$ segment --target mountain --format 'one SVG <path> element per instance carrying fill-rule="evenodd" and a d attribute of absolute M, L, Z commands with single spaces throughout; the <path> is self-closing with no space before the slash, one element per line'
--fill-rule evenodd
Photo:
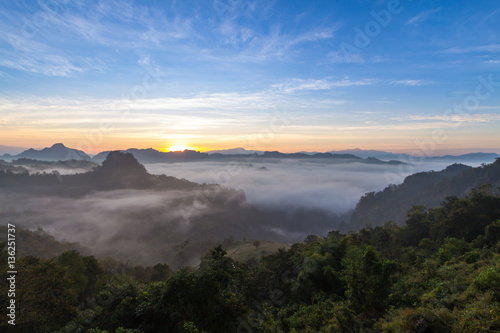
<path fill-rule="evenodd" d="M 163 163 L 186 162 L 192 162 L 212 160 L 220 161 L 229 160 L 227 161 L 242 160 L 248 162 L 256 160 L 273 159 L 322 159 L 335 162 L 344 163 L 356 162 L 370 164 L 402 164 L 402 162 L 392 160 L 388 162 L 373 158 L 369 158 L 365 159 L 349 154 L 313 153 L 315 154 L 297 153 L 283 153 L 276 151 L 268 151 L 256 153 L 240 154 L 242 153 L 234 154 L 211 153 L 211 154 L 188 150 L 173 152 L 161 152 L 151 148 L 147 149 L 141 149 L 131 148 L 120 152 L 132 154 L 140 163 Z M 100 163 L 105 160 L 110 151 L 105 151 L 93 156 L 92 161 L 96 163 Z"/>
<path fill-rule="evenodd" d="M 469 193 L 472 189 L 489 184 L 494 192 L 500 187 L 500 159 L 496 159 L 495 163 L 475 168 L 460 164 L 454 164 L 439 172 L 434 171 L 417 173 L 406 177 L 403 183 L 396 186 L 392 185 L 377 193 L 373 192 L 368 193 L 360 199 L 351 217 L 349 228 L 357 231 L 367 225 L 380 226 L 389 220 L 401 226 L 406 219 L 407 213 L 414 205 L 432 208 L 439 206 L 445 198 L 453 196 L 462 197 Z"/>
<path fill-rule="evenodd" d="M 157 150 L 151 148 L 145 149 L 141 149 L 132 148 L 125 150 L 120 151 L 124 153 L 129 153 L 133 155 L 139 162 L 144 163 L 163 163 L 176 162 L 197 161 L 204 160 L 210 158 L 209 154 L 190 150 L 179 151 L 173 152 L 161 152 Z M 92 160 L 97 163 L 104 161 L 110 152 L 106 151 L 98 154 L 93 157 Z"/>
<path fill-rule="evenodd" d="M 413 160 L 419 161 L 421 157 L 416 157 L 406 153 L 397 154 L 390 152 L 375 150 L 364 150 L 357 148 L 353 149 L 329 152 L 333 154 L 351 154 L 365 159 L 371 157 L 383 160 L 397 160 L 410 163 Z M 424 157 L 426 161 L 452 162 L 464 163 L 468 162 L 481 163 L 492 163 L 496 158 L 500 157 L 500 155 L 493 153 L 486 153 L 479 152 L 475 153 L 472 153 L 460 155 L 428 156 Z"/>
<path fill-rule="evenodd" d="M 108 154 L 101 166 L 95 167 L 92 172 L 64 175 L 54 174 L 41 174 L 37 175 L 0 173 L 0 188 L 22 191 L 37 191 L 44 194 L 63 196 L 77 196 L 86 194 L 92 191 L 98 191 L 124 189 L 152 189 L 156 190 L 167 189 L 176 189 L 191 190 L 200 186 L 199 184 L 190 182 L 186 180 L 163 175 L 159 176 L 149 174 L 143 165 L 139 163 L 135 157 L 130 153 L 124 153 L 117 151 L 113 151 Z"/>
<path fill-rule="evenodd" d="M 351 154 L 363 158 L 367 158 L 371 157 L 384 160 L 403 160 L 407 161 L 411 155 L 405 154 L 397 154 L 390 152 L 374 150 L 364 150 L 357 148 L 353 149 L 344 150 L 336 151 L 329 151 L 333 154 L 337 153 L 346 154 Z"/>
<path fill-rule="evenodd" d="M 244 148 L 238 147 L 240 148 L 236 148 L 221 150 L 215 150 L 207 151 L 206 153 L 210 154 L 214 154 L 233 155 L 239 155 L 258 154 L 263 154 L 263 151 L 252 150 L 248 150 Z"/>
<path fill-rule="evenodd" d="M 25 151 L 19 154 L 12 156 L 12 159 L 16 159 L 23 158 L 31 159 L 43 161 L 54 161 L 77 160 L 91 160 L 90 156 L 84 152 L 80 150 L 69 148 L 65 146 L 61 143 L 57 143 L 49 148 L 45 148 L 41 150 L 36 150 L 32 148 Z"/>
<path fill-rule="evenodd" d="M 333 157 L 327 154 L 335 155 L 338 158 L 342 156 L 358 157 L 365 160 L 371 158 L 381 160 L 381 162 L 388 161 L 392 161 L 392 163 L 397 164 L 395 161 L 399 161 L 409 163 L 414 160 L 420 161 L 420 158 L 404 153 L 399 154 L 385 151 L 375 150 L 363 150 L 359 148 L 335 151 L 330 151 L 325 153 L 301 151 L 296 153 L 291 153 L 287 154 L 276 152 L 270 152 L 251 150 L 247 150 L 243 148 L 231 148 L 233 149 L 207 151 L 210 155 L 215 154 L 229 156 L 238 155 L 247 156 L 255 153 L 262 157 L 285 158 L 307 158 L 308 156 L 317 157 Z M 457 163 L 490 163 L 500 156 L 494 153 L 486 153 L 479 152 L 460 155 L 430 156 L 425 157 L 426 161 Z M 370 163 L 369 160 L 362 163 Z M 371 160 L 372 163 L 377 161 Z"/>
<path fill-rule="evenodd" d="M 472 153 L 460 155 L 453 155 L 437 156 L 429 157 L 430 160 L 437 161 L 457 161 L 468 162 L 466 161 L 473 162 L 485 162 L 490 163 L 496 160 L 495 159 L 500 157 L 500 155 L 493 153 L 486 153 L 479 152 L 475 153 Z"/>

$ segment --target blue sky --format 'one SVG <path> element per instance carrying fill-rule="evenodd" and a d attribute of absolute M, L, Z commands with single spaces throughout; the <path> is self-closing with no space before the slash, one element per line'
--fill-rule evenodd
<path fill-rule="evenodd" d="M 325 151 L 351 148 L 378 149 L 435 154 L 442 152 L 500 151 L 500 6 L 499 2 L 393 0 L 385 1 L 252 1 L 230 0 L 178 1 L 117 1 L 42 0 L 38 1 L 5 1 L 0 4 L 0 145 L 42 147 L 58 142 L 91 152 L 128 147 L 163 149 L 174 146 L 185 146 L 203 150 L 242 147 L 250 149 L 290 151 Z"/>

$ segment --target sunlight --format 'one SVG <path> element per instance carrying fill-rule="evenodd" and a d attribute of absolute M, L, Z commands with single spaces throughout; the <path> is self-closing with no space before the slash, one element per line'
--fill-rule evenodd
<path fill-rule="evenodd" d="M 177 144 L 168 148 L 165 148 L 165 150 L 171 152 L 178 151 L 191 150 L 195 150 L 195 148 L 185 145 L 179 144 Z"/>

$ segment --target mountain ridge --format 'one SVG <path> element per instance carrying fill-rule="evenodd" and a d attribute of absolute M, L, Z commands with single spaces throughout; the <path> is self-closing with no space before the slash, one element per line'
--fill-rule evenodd
<path fill-rule="evenodd" d="M 17 159 L 24 158 L 43 161 L 53 161 L 76 160 L 83 160 L 90 161 L 91 157 L 81 150 L 70 148 L 61 143 L 57 143 L 49 147 L 38 150 L 30 148 L 20 153 L 15 155 L 5 154 L 2 156 L 12 159 Z"/>
<path fill-rule="evenodd" d="M 490 185 L 490 191 L 500 191 L 500 157 L 493 163 L 474 168 L 461 164 L 454 164 L 441 171 L 421 172 L 407 176 L 402 184 L 388 186 L 383 191 L 366 193 L 359 201 L 351 217 L 349 228 L 356 231 L 367 225 L 380 226 L 389 221 L 402 225 L 406 219 L 408 211 L 414 206 L 421 206 L 427 209 L 437 207 L 448 197 L 463 197 L 475 188 Z"/>
<path fill-rule="evenodd" d="M 419 161 L 423 157 L 417 157 L 407 154 L 398 154 L 377 150 L 363 150 L 358 148 L 345 150 L 322 152 L 302 152 L 284 153 L 277 151 L 265 151 L 249 150 L 239 147 L 229 149 L 204 152 L 189 150 L 174 152 L 162 152 L 152 148 L 143 149 L 137 148 L 130 148 L 119 151 L 132 153 L 141 163 L 158 163 L 181 162 L 212 160 L 235 159 L 247 158 L 251 159 L 268 158 L 315 158 L 348 159 L 363 163 L 398 164 L 405 163 L 412 164 L 412 161 Z M 30 148 L 16 155 L 4 154 L 1 158 L 10 159 L 26 158 L 45 161 L 82 160 L 92 161 L 98 163 L 102 163 L 110 151 L 103 151 L 92 157 L 80 150 L 67 147 L 61 143 L 57 143 L 52 146 L 38 150 Z M 424 157 L 426 161 L 445 162 L 453 162 L 490 163 L 500 156 L 499 154 L 493 153 L 476 152 L 458 155 L 428 156 Z"/>

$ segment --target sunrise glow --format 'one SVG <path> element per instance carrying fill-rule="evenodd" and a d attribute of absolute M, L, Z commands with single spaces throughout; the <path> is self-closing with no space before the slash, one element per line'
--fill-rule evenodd
<path fill-rule="evenodd" d="M 165 148 L 166 151 L 172 152 L 177 151 L 192 150 L 196 150 L 195 148 L 185 145 L 179 144 L 177 144 L 168 148 Z"/>

